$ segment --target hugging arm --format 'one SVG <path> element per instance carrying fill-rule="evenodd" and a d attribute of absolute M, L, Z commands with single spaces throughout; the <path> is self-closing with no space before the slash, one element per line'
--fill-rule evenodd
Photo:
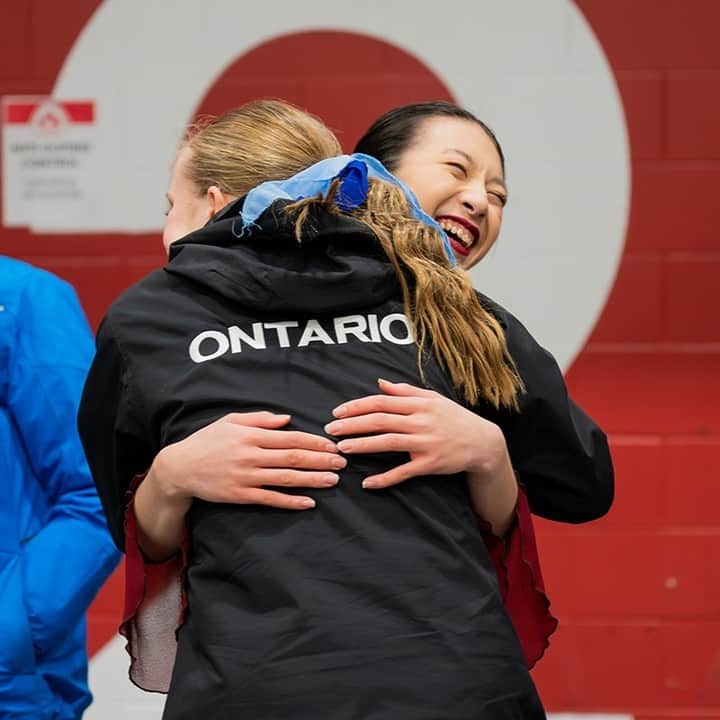
<path fill-rule="evenodd" d="M 443 396 L 404 384 L 380 383 L 381 394 L 358 399 L 337 408 L 334 415 L 344 424 L 331 423 L 326 430 L 339 436 L 377 433 L 375 437 L 356 438 L 340 443 L 342 452 L 374 452 L 403 451 L 411 453 L 412 461 L 371 480 L 388 485 L 419 475 L 466 471 L 472 489 L 477 467 L 488 469 L 488 462 L 497 457 L 497 449 L 506 443 L 511 464 L 525 490 L 533 513 L 553 520 L 576 523 L 595 519 L 605 514 L 612 503 L 614 482 L 612 462 L 605 434 L 569 397 L 562 373 L 554 358 L 540 346 L 518 320 L 498 306 L 482 299 L 505 328 L 508 347 L 527 390 L 519 398 L 520 410 L 500 410 L 480 405 L 472 412 Z M 475 507 L 477 513 L 488 519 L 494 510 Z M 505 442 L 500 446 L 496 439 L 500 430 Z M 344 418 L 352 414 L 352 424 Z"/>
<path fill-rule="evenodd" d="M 505 322 L 508 347 L 527 389 L 520 399 L 520 413 L 510 413 L 504 426 L 506 439 L 514 468 L 526 490 L 532 512 L 548 519 L 565 522 L 580 523 L 596 519 L 607 513 L 612 503 L 614 491 L 614 472 L 606 436 L 600 428 L 570 397 L 561 371 L 552 355 L 541 347 L 519 321 L 506 312 L 502 318 Z"/>
<path fill-rule="evenodd" d="M 326 431 L 337 436 L 364 436 L 341 441 L 338 446 L 343 453 L 407 452 L 411 461 L 379 475 L 366 478 L 362 485 L 368 489 L 385 488 L 419 475 L 466 473 L 471 502 L 476 513 L 489 523 L 496 535 L 503 536 L 511 524 L 517 497 L 517 485 L 503 435 L 499 427 L 437 392 L 402 383 L 393 383 L 380 379 L 379 384 L 380 394 L 349 401 L 334 410 L 335 420 L 326 426 Z"/>
<path fill-rule="evenodd" d="M 159 562 L 179 550 L 185 531 L 185 518 L 193 498 L 214 502 L 264 505 L 292 510 L 308 509 L 315 505 L 311 498 L 284 493 L 266 487 L 292 487 L 325 488 L 338 483 L 337 471 L 347 463 L 338 455 L 336 445 L 326 438 L 307 433 L 284 430 L 291 417 L 267 412 L 231 413 L 177 442 L 160 449 L 154 440 L 147 410 L 131 382 L 132 371 L 109 327 L 105 323 L 98 333 L 97 353 L 86 383 L 79 418 L 79 424 L 86 452 L 114 539 L 120 549 L 125 549 L 125 518 L 133 477 L 145 475 L 135 492 L 133 506 L 139 543 L 147 557 Z"/>
<path fill-rule="evenodd" d="M 282 430 L 290 422 L 290 416 L 263 412 L 229 414 L 193 433 L 183 440 L 167 446 L 156 456 L 148 473 L 136 492 L 134 507 L 141 546 L 150 558 L 160 560 L 178 549 L 184 533 L 185 517 L 194 496 L 209 502 L 264 505 L 289 510 L 307 510 L 315 506 L 313 498 L 266 489 L 272 487 L 326 488 L 337 484 L 339 477 L 335 472 L 347 463 L 337 452 L 335 444 L 325 438 L 308 433 Z"/>
<path fill-rule="evenodd" d="M 88 461 L 113 539 L 120 550 L 125 551 L 125 517 L 132 479 L 148 470 L 154 451 L 150 432 L 147 427 L 142 402 L 132 394 L 130 369 L 106 321 L 104 321 L 97 334 L 96 353 L 86 381 L 78 415 L 78 427 Z"/>

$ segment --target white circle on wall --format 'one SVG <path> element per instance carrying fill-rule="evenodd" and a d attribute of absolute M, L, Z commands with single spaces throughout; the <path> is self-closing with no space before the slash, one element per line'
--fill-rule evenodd
<path fill-rule="evenodd" d="M 419 58 L 445 83 L 459 103 L 471 109 L 495 129 L 508 156 L 508 179 L 511 195 L 500 240 L 488 258 L 471 273 L 476 286 L 515 313 L 566 368 L 585 343 L 611 288 L 623 246 L 628 212 L 630 179 L 628 146 L 622 106 L 610 68 L 589 25 L 571 0 L 491 0 L 449 0 L 443 4 L 443 18 L 458 20 L 438 25 L 437 11 L 422 10 L 411 0 L 353 2 L 348 0 L 283 1 L 248 5 L 227 0 L 179 0 L 171 6 L 139 0 L 105 0 L 85 27 L 68 56 L 53 90 L 57 99 L 91 98 L 96 101 L 95 211 L 78 220 L 78 230 L 88 232 L 161 230 L 163 197 L 178 137 L 201 99 L 229 64 L 258 44 L 281 35 L 312 30 L 364 33 L 396 46 Z"/>

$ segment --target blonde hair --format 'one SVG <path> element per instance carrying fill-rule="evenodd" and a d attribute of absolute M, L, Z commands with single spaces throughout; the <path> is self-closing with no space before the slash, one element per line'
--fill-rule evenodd
<path fill-rule="evenodd" d="M 481 398 L 497 408 L 502 406 L 518 409 L 517 396 L 524 388 L 508 349 L 503 329 L 498 320 L 482 306 L 467 273 L 451 265 L 445 250 L 443 238 L 436 229 L 413 217 L 405 194 L 399 187 L 371 178 L 366 203 L 349 214 L 365 224 L 378 239 L 394 268 L 401 287 L 405 313 L 411 322 L 418 351 L 418 366 L 423 377 L 423 352 L 428 342 L 432 344 L 436 357 L 448 373 L 454 386 L 461 391 L 467 404 L 476 404 Z M 300 239 L 312 205 L 322 204 L 330 213 L 341 213 L 333 201 L 339 188 L 339 181 L 335 181 L 326 198 L 316 197 L 300 201 L 286 208 L 288 212 L 296 213 L 295 236 Z"/>
<path fill-rule="evenodd" d="M 418 350 L 419 370 L 423 374 L 423 352 L 428 343 L 432 344 L 436 356 L 468 403 L 475 404 L 481 398 L 496 407 L 517 407 L 517 396 L 524 388 L 508 350 L 503 330 L 498 322 L 481 304 L 466 273 L 450 265 L 439 231 L 412 217 L 408 201 L 399 187 L 371 179 L 366 203 L 348 214 L 363 222 L 378 239 L 394 268 L 401 287 L 406 314 L 412 324 Z M 214 184 L 227 194 L 240 196 L 264 181 L 286 179 L 319 161 L 341 154 L 340 145 L 333 133 L 316 118 L 282 101 L 262 99 L 232 110 L 207 123 L 191 127 L 181 147 L 190 147 L 186 172 L 201 194 Z M 299 241 L 311 207 L 320 204 L 333 214 L 341 213 L 334 201 L 339 185 L 336 181 L 326 197 L 310 198 L 290 205 L 285 210 L 297 214 L 295 226 Z"/>
<path fill-rule="evenodd" d="M 261 182 L 286 179 L 322 160 L 342 154 L 341 147 L 335 135 L 319 120 L 307 113 L 287 103 L 276 100 L 258 100 L 229 111 L 216 118 L 199 122 L 189 128 L 180 149 L 187 147 L 191 150 L 187 164 L 187 175 L 202 195 L 213 185 L 228 195 L 242 196 Z"/>

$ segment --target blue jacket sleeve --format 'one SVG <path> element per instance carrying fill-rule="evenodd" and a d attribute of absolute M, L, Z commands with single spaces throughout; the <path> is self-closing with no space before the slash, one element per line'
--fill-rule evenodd
<path fill-rule="evenodd" d="M 8 390 L 8 407 L 24 444 L 33 471 L 49 501 L 49 515 L 39 531 L 25 542 L 23 555 L 26 602 L 36 651 L 40 656 L 51 649 L 81 618 L 99 589 L 118 562 L 119 556 L 113 545 L 76 430 L 76 419 L 80 394 L 93 351 L 91 335 L 78 301 L 69 285 L 49 274 L 40 271 L 32 274 L 22 296 Z"/>

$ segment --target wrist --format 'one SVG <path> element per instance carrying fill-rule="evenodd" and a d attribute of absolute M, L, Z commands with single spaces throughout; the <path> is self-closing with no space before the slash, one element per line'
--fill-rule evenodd
<path fill-rule="evenodd" d="M 172 470 L 172 456 L 174 445 L 169 445 L 162 449 L 155 457 L 144 481 L 153 487 L 158 499 L 167 504 L 180 507 L 189 506 L 192 499 L 192 495 L 185 486 L 178 482 L 176 475 Z"/>
<path fill-rule="evenodd" d="M 467 478 L 480 482 L 485 482 L 497 477 L 504 470 L 512 470 L 510 459 L 505 439 L 501 429 L 495 424 L 487 423 L 490 427 L 485 427 L 482 435 L 483 439 L 481 443 L 477 443 L 474 454 L 466 468 Z"/>

